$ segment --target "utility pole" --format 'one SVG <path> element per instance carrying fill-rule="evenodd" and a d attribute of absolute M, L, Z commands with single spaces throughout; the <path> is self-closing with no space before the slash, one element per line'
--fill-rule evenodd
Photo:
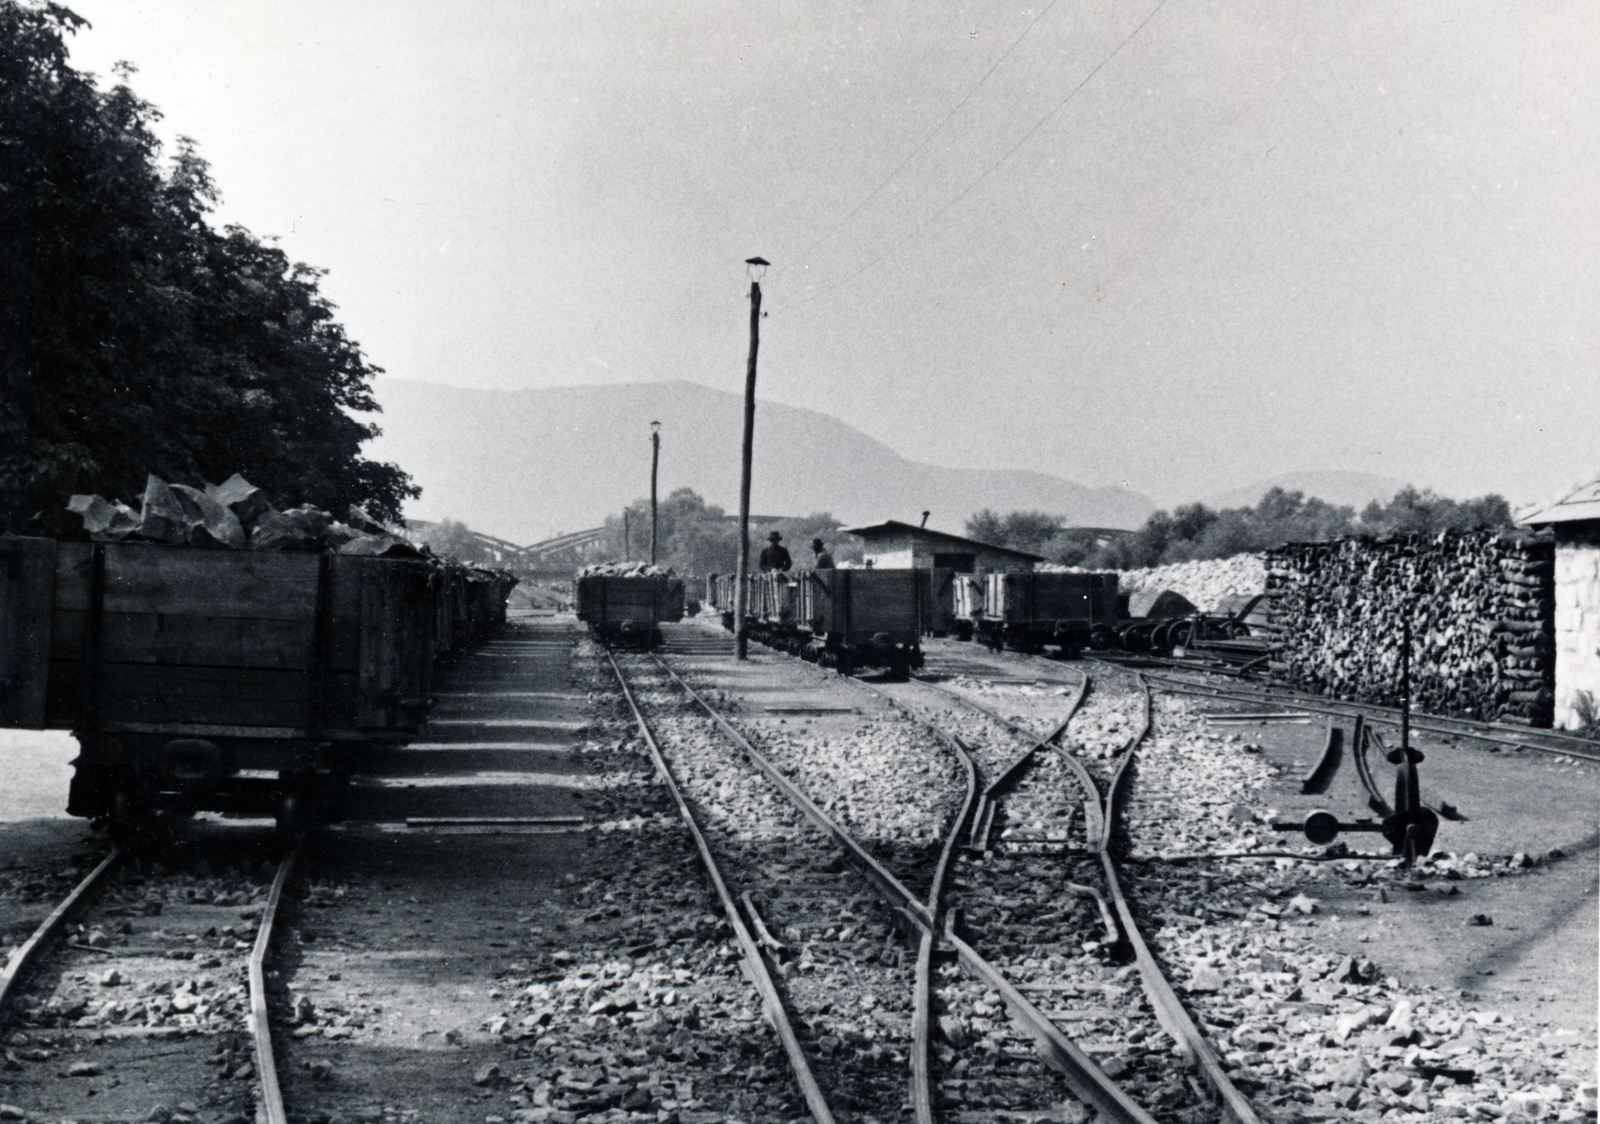
<path fill-rule="evenodd" d="M 631 561 L 631 549 L 628 511 L 625 506 L 623 513 L 624 549 L 624 561 Z"/>
<path fill-rule="evenodd" d="M 652 456 L 651 481 L 651 535 L 650 562 L 653 567 L 657 561 L 657 481 L 660 445 L 660 421 L 651 421 Z"/>
<path fill-rule="evenodd" d="M 749 523 L 755 399 L 761 294 L 759 280 L 770 263 L 758 256 L 746 260 L 751 282 L 750 344 L 747 367 L 742 452 L 740 502 L 740 547 L 736 576 L 735 603 L 735 659 L 742 661 L 748 658 L 747 590 L 749 570 Z"/>

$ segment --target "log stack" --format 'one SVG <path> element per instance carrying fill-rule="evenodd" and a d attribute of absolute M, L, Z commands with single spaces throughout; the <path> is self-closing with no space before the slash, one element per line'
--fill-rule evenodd
<path fill-rule="evenodd" d="M 1411 667 L 1413 705 L 1427 712 L 1545 727 L 1552 724 L 1554 707 L 1554 546 L 1549 536 L 1524 533 L 1449 532 L 1434 536 L 1391 536 L 1284 545 L 1267 554 L 1267 590 L 1271 603 L 1271 623 L 1264 629 L 1277 647 L 1273 670 L 1292 685 L 1332 696 L 1395 705 L 1401 701 L 1401 651 L 1404 622 L 1409 615 L 1412 633 Z"/>

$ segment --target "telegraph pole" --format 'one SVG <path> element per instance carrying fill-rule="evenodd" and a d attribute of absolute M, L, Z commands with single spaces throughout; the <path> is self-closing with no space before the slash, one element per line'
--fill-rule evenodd
<path fill-rule="evenodd" d="M 652 458 L 651 481 L 651 532 L 650 563 L 653 567 L 657 561 L 657 481 L 660 445 L 660 421 L 651 421 Z"/>
<path fill-rule="evenodd" d="M 736 577 L 735 602 L 735 660 L 746 660 L 748 656 L 747 588 L 749 571 L 749 523 L 755 399 L 761 294 L 759 280 L 769 263 L 758 256 L 746 260 L 751 279 L 750 343 L 745 391 L 740 500 L 740 547 Z"/>

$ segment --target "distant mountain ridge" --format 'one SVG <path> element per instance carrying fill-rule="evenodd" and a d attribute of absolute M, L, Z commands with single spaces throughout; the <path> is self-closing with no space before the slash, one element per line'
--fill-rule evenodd
<path fill-rule="evenodd" d="M 662 422 L 659 493 L 687 486 L 730 512 L 737 511 L 743 398 L 686 381 L 502 391 L 462 388 L 384 377 L 375 381 L 383 434 L 364 450 L 370 458 L 399 463 L 424 489 L 424 496 L 406 507 L 411 518 L 461 520 L 473 529 L 523 544 L 595 525 L 649 491 L 651 420 Z M 962 534 L 966 519 L 981 508 L 1043 510 L 1076 525 L 1133 529 L 1156 509 L 1146 496 L 1118 487 L 1089 488 L 1036 471 L 950 469 L 910 460 L 837 418 L 814 411 L 761 401 L 757 407 L 751 510 L 789 516 L 829 511 L 848 525 L 896 518 L 916 523 L 927 509 L 930 527 Z"/>

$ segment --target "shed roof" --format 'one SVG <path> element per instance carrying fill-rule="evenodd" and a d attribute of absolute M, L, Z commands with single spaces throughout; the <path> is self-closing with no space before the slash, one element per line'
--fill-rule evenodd
<path fill-rule="evenodd" d="M 1519 520 L 1523 523 L 1535 526 L 1583 521 L 1600 521 L 1600 479 L 1585 485 L 1559 500 Z"/>
<path fill-rule="evenodd" d="M 977 548 L 1033 562 L 1045 561 L 1042 556 L 995 544 L 987 543 L 894 520 L 889 520 L 879 524 L 854 528 L 842 528 L 843 532 L 859 536 L 868 540 L 884 537 L 893 534 L 904 534 L 923 539 L 931 543 L 954 544 L 970 548 Z"/>

